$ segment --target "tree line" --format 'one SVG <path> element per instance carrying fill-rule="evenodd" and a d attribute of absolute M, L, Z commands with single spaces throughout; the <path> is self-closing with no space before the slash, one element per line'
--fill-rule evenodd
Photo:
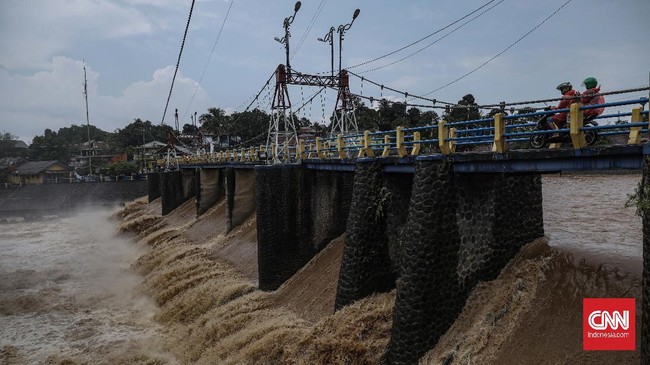
<path fill-rule="evenodd" d="M 127 153 L 130 157 L 140 152 L 139 148 L 145 143 L 155 141 L 167 142 L 169 134 L 174 132 L 172 126 L 156 124 L 138 118 L 123 127 L 112 132 L 105 131 L 93 125 L 73 125 L 56 130 L 46 129 L 43 134 L 34 137 L 28 152 L 28 157 L 33 160 L 56 160 L 67 161 L 78 155 L 83 144 L 87 143 L 89 135 L 93 142 L 104 142 L 109 147 L 105 152 L 113 154 Z M 417 107 L 408 105 L 404 102 L 392 102 L 385 99 L 379 100 L 377 106 L 369 107 L 358 98 L 353 97 L 356 121 L 360 130 L 382 131 L 394 129 L 399 126 L 412 127 L 436 125 L 441 118 L 450 122 L 479 119 L 483 117 L 472 95 L 468 93 L 456 104 L 465 108 L 450 108 L 442 113 L 442 118 L 433 110 L 423 111 Z M 266 143 L 271 115 L 265 111 L 256 109 L 233 113 L 228 115 L 222 108 L 212 107 L 197 118 L 198 125 L 184 124 L 179 134 L 194 134 L 199 132 L 212 137 L 216 147 L 244 147 Z M 315 136 L 325 136 L 329 133 L 334 116 L 330 117 L 329 126 L 292 114 L 297 128 L 309 128 Z M 7 141 L 12 135 L 6 131 L 4 136 Z"/>

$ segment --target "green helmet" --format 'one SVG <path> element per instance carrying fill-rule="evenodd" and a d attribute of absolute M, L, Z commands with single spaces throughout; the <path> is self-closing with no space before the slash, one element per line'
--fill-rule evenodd
<path fill-rule="evenodd" d="M 594 88 L 597 86 L 598 82 L 596 78 L 592 77 L 588 77 L 583 81 L 583 85 L 588 89 Z"/>

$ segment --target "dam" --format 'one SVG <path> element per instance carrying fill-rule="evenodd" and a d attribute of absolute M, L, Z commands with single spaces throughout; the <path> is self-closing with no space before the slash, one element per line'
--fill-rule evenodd
<path fill-rule="evenodd" d="M 512 261 L 522 260 L 521 255 L 552 255 L 538 244 L 532 248 L 526 244 L 544 238 L 544 218 L 541 174 L 553 171 L 553 164 L 572 165 L 578 170 L 588 165 L 609 169 L 614 168 L 640 169 L 644 163 L 644 148 L 628 146 L 624 148 L 601 148 L 590 153 L 558 152 L 514 153 L 503 161 L 495 161 L 491 153 L 464 154 L 461 158 L 422 157 L 402 159 L 369 158 L 335 162 L 306 159 L 297 164 L 260 165 L 235 161 L 218 164 L 181 165 L 180 171 L 160 173 L 149 176 L 149 206 L 158 202 L 162 216 L 181 214 L 187 219 L 211 219 L 219 210 L 225 234 L 242 229 L 255 232 L 256 247 L 249 247 L 255 254 L 241 255 L 244 249 L 233 243 L 216 251 L 250 278 L 262 292 L 285 293 L 283 300 L 290 307 L 290 294 L 304 301 L 309 294 L 291 287 L 308 271 L 320 267 L 319 258 L 340 252 L 338 272 L 323 272 L 334 284 L 323 290 L 330 293 L 331 301 L 311 305 L 321 311 L 334 310 L 338 313 L 383 293 L 393 293 L 391 319 L 385 349 L 377 361 L 388 364 L 415 364 L 440 341 L 459 317 L 476 287 L 495 279 L 510 267 Z M 644 326 L 637 336 L 642 351 L 647 338 Z M 197 241 L 209 239 L 191 232 L 196 224 L 184 233 Z M 502 172 L 493 172 L 498 162 Z M 520 280 L 517 287 L 522 291 L 525 286 Z M 448 364 L 454 356 L 447 354 Z M 647 273 L 647 259 L 643 267 Z M 636 313 L 647 313 L 647 308 Z"/>

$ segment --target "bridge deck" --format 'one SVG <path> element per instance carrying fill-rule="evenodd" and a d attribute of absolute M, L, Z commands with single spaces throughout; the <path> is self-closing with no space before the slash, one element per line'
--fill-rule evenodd
<path fill-rule="evenodd" d="M 436 154 L 401 158 L 395 157 L 377 158 L 384 166 L 385 172 L 408 173 L 414 173 L 414 161 L 429 160 L 453 160 L 455 164 L 455 171 L 461 173 L 530 172 L 548 173 L 563 171 L 627 169 L 631 170 L 641 170 L 643 157 L 650 154 L 650 143 L 633 145 L 597 146 L 578 150 L 571 148 L 532 150 L 516 150 L 503 153 L 485 152 L 467 152 L 450 155 Z M 307 169 L 337 171 L 355 171 L 355 161 L 367 161 L 374 158 L 365 158 L 361 159 L 305 159 L 292 163 L 304 165 Z M 258 162 L 227 162 L 229 163 L 197 164 L 183 164 L 179 168 L 219 168 L 230 167 L 240 169 L 253 169 L 257 166 L 263 165 Z"/>

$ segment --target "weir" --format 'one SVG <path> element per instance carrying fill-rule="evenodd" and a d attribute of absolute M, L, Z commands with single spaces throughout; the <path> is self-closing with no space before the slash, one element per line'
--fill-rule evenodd
<path fill-rule="evenodd" d="M 437 155 L 399 159 L 365 158 L 326 163 L 311 159 L 295 164 L 257 165 L 253 163 L 204 166 L 159 174 L 160 185 L 150 184 L 150 200 L 160 190 L 164 215 L 192 196 L 196 198 L 197 214 L 202 214 L 225 195 L 228 230 L 234 229 L 252 214 L 257 214 L 258 276 L 260 290 L 273 291 L 280 287 L 333 239 L 345 233 L 345 243 L 339 275 L 335 304 L 336 310 L 374 293 L 396 290 L 391 336 L 384 360 L 386 364 L 415 364 L 450 327 L 461 311 L 472 289 L 480 282 L 494 279 L 524 244 L 544 235 L 543 225 L 541 173 L 534 166 L 551 166 L 556 158 L 564 167 L 567 161 L 594 161 L 590 166 L 621 166 L 600 163 L 604 158 L 613 161 L 619 154 L 606 150 L 596 153 L 568 156 L 553 151 L 546 156 L 518 154 L 523 161 L 489 158 L 498 154 L 466 154 L 460 157 Z M 643 359 L 649 359 L 650 322 L 650 269 L 650 218 L 645 216 L 644 223 L 643 319 L 641 345 Z M 621 155 L 628 161 L 638 161 L 641 149 L 627 149 Z M 643 160 L 644 184 L 649 180 L 649 159 Z M 494 168 L 507 165 L 514 168 Z"/>

